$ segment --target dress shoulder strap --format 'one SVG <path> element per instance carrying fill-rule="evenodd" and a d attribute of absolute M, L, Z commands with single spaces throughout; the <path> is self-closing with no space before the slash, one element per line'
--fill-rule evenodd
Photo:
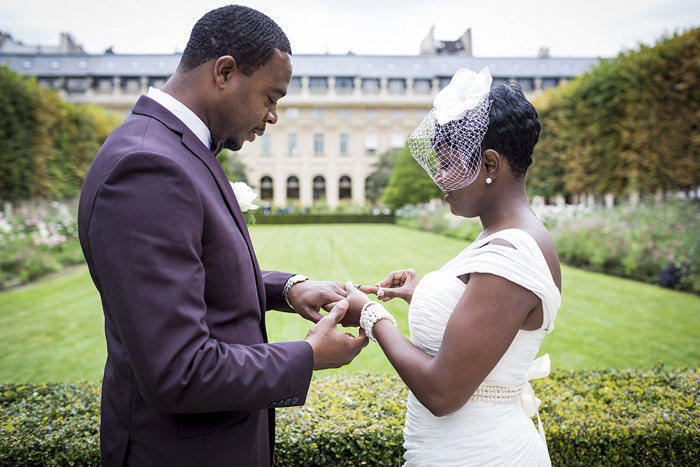
<path fill-rule="evenodd" d="M 533 292 L 542 300 L 544 315 L 542 328 L 550 332 L 553 328 L 555 318 L 561 303 L 561 295 L 553 279 L 545 258 L 535 239 L 526 232 L 520 229 L 505 229 L 473 242 L 456 257 L 444 265 L 440 270 L 456 276 L 472 273 L 487 273 L 497 275 L 517 284 Z M 496 238 L 507 241 L 513 247 L 489 243 Z"/>

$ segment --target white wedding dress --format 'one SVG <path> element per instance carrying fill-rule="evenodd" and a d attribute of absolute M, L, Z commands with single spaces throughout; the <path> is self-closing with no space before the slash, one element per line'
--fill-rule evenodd
<path fill-rule="evenodd" d="M 533 415 L 538 403 L 527 380 L 545 376 L 549 371 L 549 356 L 542 357 L 533 362 L 545 335 L 551 331 L 561 302 L 561 297 L 539 246 L 529 234 L 519 229 L 506 229 L 476 241 L 440 269 L 425 275 L 416 288 L 409 309 L 409 324 L 412 343 L 434 356 L 440 347 L 447 322 L 466 286 L 457 276 L 474 272 L 496 274 L 524 287 L 536 294 L 542 301 L 544 316 L 542 327 L 532 331 L 520 330 L 505 354 L 486 378 L 475 395 L 458 411 L 442 418 L 434 416 L 409 391 L 404 437 L 406 466 L 515 466 L 519 467 L 551 465 L 544 437 L 526 411 Z M 487 243 L 497 238 L 508 241 L 514 248 Z"/>

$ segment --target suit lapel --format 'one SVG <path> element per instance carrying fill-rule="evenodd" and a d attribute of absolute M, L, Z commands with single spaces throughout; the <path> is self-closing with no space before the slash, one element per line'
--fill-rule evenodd
<path fill-rule="evenodd" d="M 157 119 L 173 131 L 182 135 L 182 144 L 205 164 L 214 178 L 231 215 L 242 234 L 245 240 L 254 268 L 261 313 L 261 325 L 266 342 L 267 340 L 264 317 L 266 307 L 266 303 L 263 279 L 244 218 L 234 193 L 224 171 L 213 152 L 207 149 L 192 131 L 180 120 L 159 104 L 146 96 L 142 96 L 134 108 L 133 113 L 143 114 Z"/>
<path fill-rule="evenodd" d="M 235 195 L 223 169 L 216 158 L 215 154 L 204 147 L 201 142 L 193 133 L 188 131 L 183 136 L 183 144 L 189 148 L 208 168 L 214 177 L 218 185 L 226 204 L 245 240 L 252 260 L 255 266 L 255 273 L 259 299 L 262 313 L 264 314 L 265 308 L 265 300 L 264 285 L 259 265 L 254 250 L 247 226 Z"/>

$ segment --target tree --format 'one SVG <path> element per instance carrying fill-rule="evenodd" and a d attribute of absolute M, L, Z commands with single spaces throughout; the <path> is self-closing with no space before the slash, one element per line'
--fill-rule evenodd
<path fill-rule="evenodd" d="M 393 209 L 397 209 L 407 204 L 417 204 L 427 202 L 432 199 L 442 197 L 443 192 L 439 189 L 433 180 L 415 160 L 409 151 L 408 147 L 404 147 L 396 156 L 396 162 L 387 187 L 384 191 L 382 198 L 383 202 Z"/>
<path fill-rule="evenodd" d="M 31 144 L 37 127 L 37 121 L 35 107 L 37 105 L 36 96 L 32 94 L 27 84 L 28 80 L 17 73 L 11 72 L 7 66 L 0 66 L 0 168 L 0 200 L 15 201 L 31 198 L 34 194 L 32 179 L 36 163 L 33 157 L 33 149 Z"/>
<path fill-rule="evenodd" d="M 373 165 L 374 171 L 367 177 L 367 183 L 366 196 L 371 202 L 376 204 L 380 199 L 389 182 L 393 170 L 395 166 L 396 160 L 399 150 L 397 149 L 391 149 L 379 155 L 379 160 Z"/>
<path fill-rule="evenodd" d="M 247 168 L 238 155 L 238 153 L 224 149 L 217 155 L 217 159 L 221 165 L 230 181 L 235 182 L 243 182 L 250 185 L 247 175 Z"/>

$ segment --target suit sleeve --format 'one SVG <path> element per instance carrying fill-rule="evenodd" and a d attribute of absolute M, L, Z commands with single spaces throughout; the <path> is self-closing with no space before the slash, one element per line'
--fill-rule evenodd
<path fill-rule="evenodd" d="M 205 269 L 201 259 L 203 219 L 202 200 L 195 184 L 183 168 L 170 159 L 156 154 L 139 152 L 123 156 L 107 175 L 95 198 L 88 231 L 90 250 L 99 280 L 106 313 L 124 347 L 143 396 L 158 411 L 172 413 L 191 413 L 267 409 L 272 402 L 292 398 L 297 406 L 305 402 L 313 366 L 313 351 L 306 341 L 272 344 L 241 345 L 221 342 L 211 337 L 206 320 L 207 305 L 204 301 Z M 282 273 L 270 274 L 270 294 L 281 296 Z"/>
<path fill-rule="evenodd" d="M 293 274 L 268 270 L 263 270 L 262 272 L 266 296 L 267 310 L 275 310 L 287 312 L 293 312 L 286 302 L 283 295 L 283 288 L 287 281 Z"/>

